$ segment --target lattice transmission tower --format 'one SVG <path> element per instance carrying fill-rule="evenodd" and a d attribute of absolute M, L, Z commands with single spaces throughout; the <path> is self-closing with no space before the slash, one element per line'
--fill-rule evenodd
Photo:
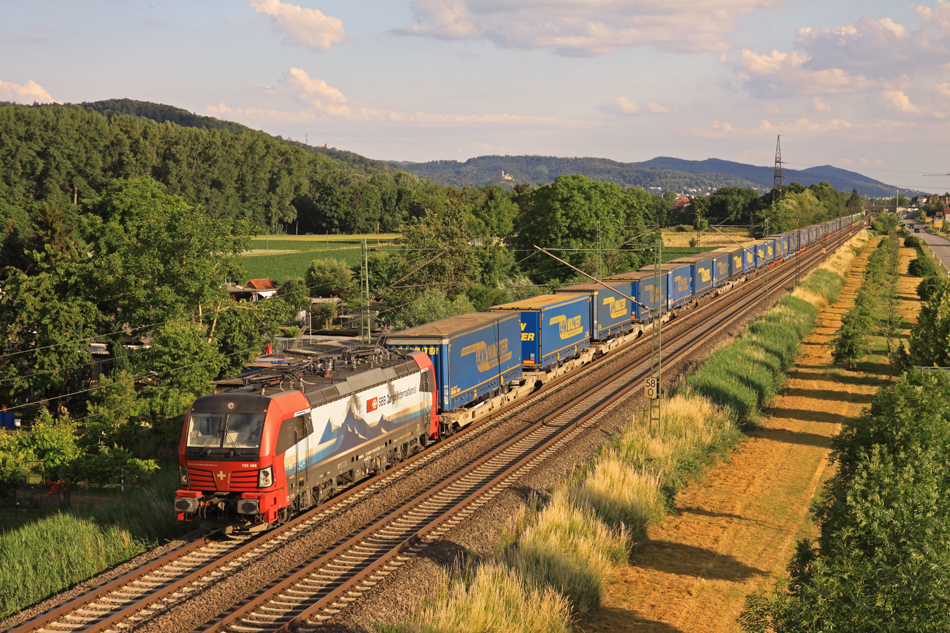
<path fill-rule="evenodd" d="M 777 140 L 775 158 L 774 176 L 773 187 L 773 202 L 781 198 L 781 190 L 783 182 L 781 150 L 780 141 L 780 135 L 778 135 Z"/>

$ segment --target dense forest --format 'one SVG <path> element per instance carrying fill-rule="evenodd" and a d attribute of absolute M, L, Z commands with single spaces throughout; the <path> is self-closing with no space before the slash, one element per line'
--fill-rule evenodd
<path fill-rule="evenodd" d="M 256 131 L 223 127 L 185 127 L 167 119 L 175 118 L 166 110 L 160 110 L 164 123 L 102 107 L 109 117 L 81 106 L 25 106 L 0 103 L 0 218 L 13 219 L 23 229 L 41 202 L 73 207 L 100 194 L 111 180 L 148 177 L 162 183 L 168 193 L 200 206 L 214 219 L 244 222 L 249 232 L 298 232 L 363 233 L 395 230 L 409 215 L 418 214 L 432 195 L 441 195 L 442 188 L 351 153 L 303 146 Z M 195 124 L 191 114 L 183 111 L 183 120 Z M 149 107 L 140 111 L 154 114 Z"/>

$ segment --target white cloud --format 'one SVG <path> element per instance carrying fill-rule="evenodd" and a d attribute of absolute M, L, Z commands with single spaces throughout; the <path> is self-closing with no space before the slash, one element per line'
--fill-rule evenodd
<path fill-rule="evenodd" d="M 248 86 L 248 90 L 254 93 L 257 93 L 270 95 L 274 95 L 278 93 L 278 89 L 272 86 L 265 84 L 251 84 Z"/>
<path fill-rule="evenodd" d="M 17 84 L 0 80 L 0 101 L 7 101 L 27 104 L 31 104 L 35 102 L 44 103 L 60 103 L 54 100 L 44 88 L 32 80 L 28 80 L 24 85 Z"/>
<path fill-rule="evenodd" d="M 734 126 L 726 122 L 716 120 L 707 128 L 697 128 L 692 132 L 698 136 L 714 138 L 753 138 L 760 139 L 764 133 L 770 135 L 777 134 L 804 137 L 822 137 L 820 135 L 854 129 L 855 125 L 845 119 L 834 119 L 823 122 L 814 121 L 806 117 L 800 117 L 794 121 L 784 122 L 773 122 L 767 119 L 762 119 L 754 127 L 742 126 Z"/>
<path fill-rule="evenodd" d="M 843 69 L 833 68 L 818 70 L 812 70 L 805 67 L 810 58 L 794 52 L 790 53 L 782 53 L 774 50 L 768 55 L 761 55 L 744 48 L 738 66 L 738 77 L 754 95 L 766 97 L 786 97 L 796 95 L 820 95 L 849 93 L 866 90 L 871 83 L 862 75 L 852 75 Z"/>
<path fill-rule="evenodd" d="M 500 47 L 515 49 L 548 49 L 563 55 L 579 56 L 603 54 L 624 47 L 650 45 L 663 50 L 681 52 L 730 51 L 729 36 L 738 30 L 737 20 L 758 9 L 779 6 L 780 0 L 508 0 L 414 0 L 411 6 L 415 24 L 395 31 L 400 34 L 433 37 L 448 40 L 488 40 Z"/>
<path fill-rule="evenodd" d="M 912 31 L 888 18 L 878 20 L 865 16 L 854 23 L 833 29 L 814 30 L 806 28 L 800 30 L 793 46 L 807 58 L 805 68 L 812 70 L 842 69 L 850 73 L 859 73 L 867 77 L 887 80 L 898 78 L 906 74 L 913 75 L 932 70 L 950 61 L 950 47 L 945 39 L 934 39 L 925 31 Z"/>
<path fill-rule="evenodd" d="M 283 74 L 282 82 L 290 88 L 297 100 L 310 108 L 295 112 L 291 112 L 253 108 L 232 108 L 223 103 L 205 107 L 210 114 L 224 114 L 253 126 L 262 126 L 269 123 L 281 123 L 319 121 L 393 123 L 424 126 L 530 125 L 542 124 L 574 128 L 590 127 L 595 124 L 589 122 L 559 119 L 550 117 L 527 116 L 502 113 L 476 114 L 472 115 L 437 114 L 421 112 L 404 112 L 377 107 L 348 98 L 338 89 L 298 68 L 292 68 Z"/>
<path fill-rule="evenodd" d="M 642 113 L 661 114 L 673 112 L 670 108 L 654 102 L 646 102 L 643 107 L 636 103 L 624 97 L 619 97 L 597 107 L 598 109 L 608 114 L 616 116 L 630 116 Z"/>
<path fill-rule="evenodd" d="M 602 105 L 598 108 L 606 113 L 614 115 L 622 115 L 627 116 L 635 114 L 640 111 L 640 106 L 624 97 L 619 97 Z"/>
<path fill-rule="evenodd" d="M 675 111 L 665 106 L 658 104 L 654 102 L 647 102 L 646 107 L 649 112 L 658 114 L 663 113 L 670 113 Z"/>
<path fill-rule="evenodd" d="M 918 115 L 922 114 L 922 110 L 911 102 L 908 96 L 899 90 L 887 90 L 882 93 L 882 100 L 888 108 L 903 114 Z"/>
<path fill-rule="evenodd" d="M 320 10 L 306 8 L 277 0 L 248 0 L 248 5 L 255 11 L 270 18 L 273 30 L 285 32 L 286 41 L 305 46 L 315 51 L 329 50 L 331 46 L 347 38 L 341 19 L 323 14 Z"/>
<path fill-rule="evenodd" d="M 832 112 L 832 107 L 827 101 L 816 96 L 812 100 L 812 106 L 815 111 L 825 113 Z"/>
<path fill-rule="evenodd" d="M 922 25 L 925 27 L 931 26 L 947 34 L 950 34 L 950 2 L 940 0 L 935 9 L 924 5 L 919 5 L 915 7 L 915 11 Z"/>

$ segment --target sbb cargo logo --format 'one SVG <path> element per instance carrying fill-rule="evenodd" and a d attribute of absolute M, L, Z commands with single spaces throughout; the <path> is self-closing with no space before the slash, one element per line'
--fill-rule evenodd
<path fill-rule="evenodd" d="M 378 409 L 378 398 L 375 397 L 367 400 L 367 413 L 375 411 Z"/>

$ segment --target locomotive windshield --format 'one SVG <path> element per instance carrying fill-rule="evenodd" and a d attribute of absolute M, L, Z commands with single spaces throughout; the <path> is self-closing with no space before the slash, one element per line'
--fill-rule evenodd
<path fill-rule="evenodd" d="M 202 452 L 216 452 L 233 450 L 244 453 L 246 449 L 259 449 L 266 414 L 256 413 L 209 413 L 193 412 L 189 421 L 186 449 L 198 449 Z"/>

